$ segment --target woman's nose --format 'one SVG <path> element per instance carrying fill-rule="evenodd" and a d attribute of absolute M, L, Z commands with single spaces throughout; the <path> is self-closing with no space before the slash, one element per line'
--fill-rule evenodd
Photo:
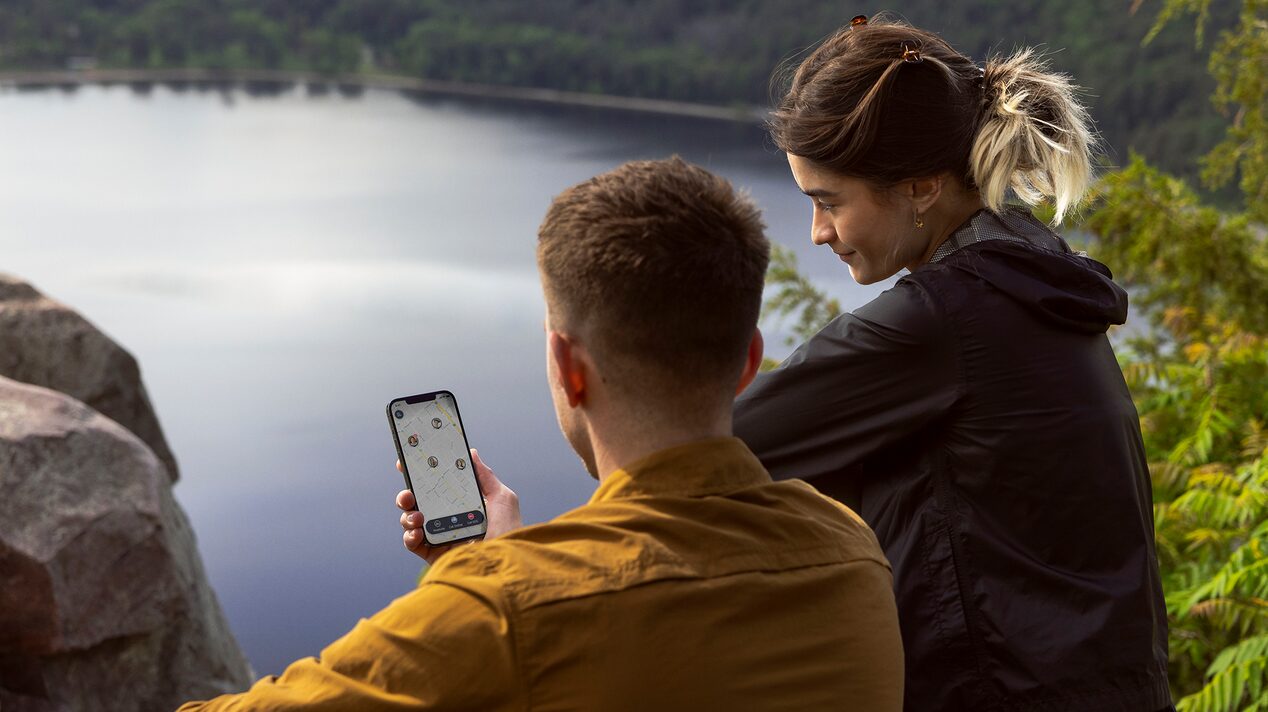
<path fill-rule="evenodd" d="M 811 230 L 811 240 L 814 245 L 823 245 L 831 242 L 835 239 L 836 235 L 834 227 L 831 221 L 820 210 L 815 210 Z"/>

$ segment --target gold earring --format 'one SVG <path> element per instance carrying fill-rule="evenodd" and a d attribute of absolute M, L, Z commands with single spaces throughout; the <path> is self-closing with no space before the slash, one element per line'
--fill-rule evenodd
<path fill-rule="evenodd" d="M 923 228 L 925 224 L 922 216 L 918 212 L 915 217 L 915 228 Z"/>

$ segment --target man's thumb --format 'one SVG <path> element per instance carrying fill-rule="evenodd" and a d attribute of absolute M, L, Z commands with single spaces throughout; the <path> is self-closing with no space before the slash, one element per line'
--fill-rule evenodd
<path fill-rule="evenodd" d="M 477 478 L 481 485 L 481 489 L 487 492 L 493 488 L 501 484 L 489 466 L 480 457 L 476 448 L 472 448 L 471 453 L 476 472 Z"/>

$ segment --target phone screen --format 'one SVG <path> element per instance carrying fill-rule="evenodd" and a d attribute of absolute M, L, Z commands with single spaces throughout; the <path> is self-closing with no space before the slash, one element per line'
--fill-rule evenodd
<path fill-rule="evenodd" d="M 448 392 L 442 392 L 396 399 L 389 404 L 388 410 L 408 485 L 415 496 L 418 509 L 424 516 L 423 530 L 429 544 L 437 545 L 483 535 L 487 529 L 483 498 L 479 490 L 469 450 L 454 396 Z"/>

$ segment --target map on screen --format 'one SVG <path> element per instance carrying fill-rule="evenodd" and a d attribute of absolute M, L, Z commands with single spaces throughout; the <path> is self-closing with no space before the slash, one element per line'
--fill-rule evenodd
<path fill-rule="evenodd" d="M 428 541 L 435 544 L 461 539 L 484 533 L 486 526 L 483 504 L 453 396 L 446 392 L 438 394 L 435 399 L 408 404 L 404 399 L 395 401 L 389 406 L 389 413 L 399 439 L 403 460 L 419 511 L 425 516 L 424 529 Z"/>

